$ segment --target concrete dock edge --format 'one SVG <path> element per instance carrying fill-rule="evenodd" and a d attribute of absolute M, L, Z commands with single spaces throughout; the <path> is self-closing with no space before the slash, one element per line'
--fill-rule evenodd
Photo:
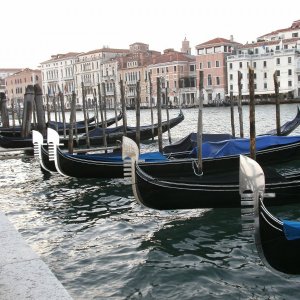
<path fill-rule="evenodd" d="M 45 299 L 50 300 L 70 300 L 72 298 L 63 286 L 48 267 L 41 259 L 31 248 L 25 241 L 22 236 L 4 214 L 0 211 L 0 295 L 0 299 L 7 300 L 19 300 L 24 299 L 41 300 Z"/>

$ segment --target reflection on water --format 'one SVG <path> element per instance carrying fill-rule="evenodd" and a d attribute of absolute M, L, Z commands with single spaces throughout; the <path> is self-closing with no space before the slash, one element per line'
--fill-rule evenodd
<path fill-rule="evenodd" d="M 236 209 L 169 211 L 157 211 L 141 207 L 133 198 L 130 183 L 120 180 L 103 180 L 67 178 L 43 173 L 34 159 L 2 161 L 0 176 L 0 210 L 6 212 L 9 218 L 21 232 L 30 245 L 38 252 L 75 299 L 279 299 L 298 299 L 299 278 L 284 278 L 273 274 L 263 266 L 259 259 L 251 236 L 246 236 L 241 233 L 240 210 Z M 226 133 L 231 132 L 229 108 L 204 108 L 204 132 Z M 257 106 L 256 111 L 258 135 L 275 127 L 275 119 L 270 119 L 271 114 L 275 116 L 275 106 Z M 171 131 L 173 139 L 178 139 L 197 127 L 197 110 L 184 110 L 185 120 Z M 299 218 L 298 205 L 274 208 L 274 212 L 281 217 Z M 282 123 L 293 118 L 296 113 L 296 105 L 282 106 Z M 157 150 L 157 142 L 142 145 L 143 151 Z M 150 112 L 143 110 L 141 119 L 144 124 L 150 123 Z M 134 112 L 130 112 L 129 122 L 133 125 Z M 292 172 L 295 166 L 286 166 L 286 172 Z M 171 117 L 177 115 L 178 110 L 170 110 Z M 244 120 L 248 119 L 247 107 L 244 109 Z M 168 144 L 168 137 L 164 134 L 164 144 Z M 245 133 L 249 130 L 245 121 Z"/>

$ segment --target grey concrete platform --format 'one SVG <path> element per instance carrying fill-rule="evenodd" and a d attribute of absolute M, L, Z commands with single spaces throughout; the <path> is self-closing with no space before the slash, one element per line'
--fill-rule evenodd
<path fill-rule="evenodd" d="M 25 242 L 21 235 L 9 221 L 5 215 L 0 212 L 0 300 L 19 300 L 23 299 L 42 300 L 66 300 L 72 299 L 66 290 L 47 266 L 40 258 Z"/>

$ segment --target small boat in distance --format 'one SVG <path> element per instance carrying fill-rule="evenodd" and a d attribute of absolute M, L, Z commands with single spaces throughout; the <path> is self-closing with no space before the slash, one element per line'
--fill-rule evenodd
<path fill-rule="evenodd" d="M 240 162 L 240 191 L 241 199 L 243 227 L 254 234 L 256 247 L 259 255 L 263 263 L 272 271 L 278 273 L 292 275 L 300 275 L 300 221 L 282 220 L 273 215 L 270 211 L 264 204 L 264 198 L 277 195 L 271 195 L 265 194 L 265 177 L 264 172 L 258 163 L 247 157 L 241 155 Z M 296 195 L 294 197 L 300 197 Z"/>

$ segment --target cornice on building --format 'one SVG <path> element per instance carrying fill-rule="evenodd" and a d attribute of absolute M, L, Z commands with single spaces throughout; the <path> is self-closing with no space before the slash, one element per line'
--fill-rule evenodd
<path fill-rule="evenodd" d="M 281 33 L 297 30 L 300 30 L 300 20 L 295 20 L 297 21 L 294 21 L 290 27 L 276 30 L 258 37 L 258 39 L 262 39 L 266 37 L 271 36 L 277 35 Z"/>

